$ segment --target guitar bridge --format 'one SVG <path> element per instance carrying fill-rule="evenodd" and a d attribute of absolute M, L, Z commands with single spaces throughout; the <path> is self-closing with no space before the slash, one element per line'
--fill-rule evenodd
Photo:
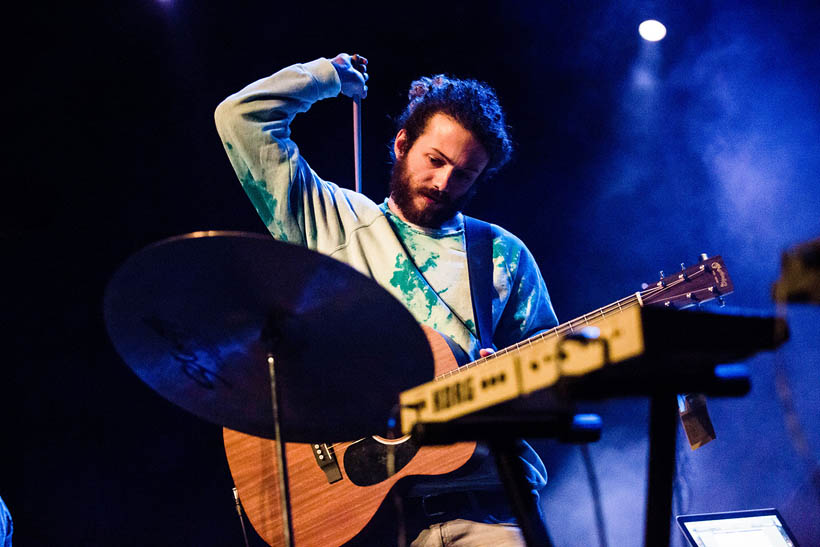
<path fill-rule="evenodd" d="M 324 443 L 316 443 L 311 445 L 314 457 L 319 467 L 325 474 L 329 484 L 334 483 L 342 479 L 341 471 L 332 445 Z"/>

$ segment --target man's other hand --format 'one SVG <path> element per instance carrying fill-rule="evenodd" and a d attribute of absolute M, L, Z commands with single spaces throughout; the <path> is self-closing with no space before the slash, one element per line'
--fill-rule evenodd
<path fill-rule="evenodd" d="M 365 99 L 367 93 L 367 89 L 366 82 L 369 77 L 367 73 L 367 59 L 360 55 L 355 55 L 351 56 L 345 53 L 341 53 L 335 57 L 331 61 L 339 76 L 341 83 L 341 92 L 348 97 L 352 97 L 358 95 Z"/>
<path fill-rule="evenodd" d="M 480 357 L 486 357 L 495 353 L 495 350 L 491 348 L 483 348 L 481 349 L 480 350 Z"/>

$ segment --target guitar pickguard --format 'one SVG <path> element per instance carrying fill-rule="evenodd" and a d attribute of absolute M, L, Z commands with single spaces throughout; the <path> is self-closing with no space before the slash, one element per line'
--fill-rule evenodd
<path fill-rule="evenodd" d="M 349 480 L 354 484 L 361 487 L 374 485 L 385 480 L 389 477 L 387 466 L 388 451 L 393 449 L 395 461 L 393 473 L 397 473 L 406 466 L 419 450 L 419 445 L 409 438 L 399 443 L 386 444 L 370 436 L 348 447 L 344 454 L 343 460 L 345 471 Z"/>

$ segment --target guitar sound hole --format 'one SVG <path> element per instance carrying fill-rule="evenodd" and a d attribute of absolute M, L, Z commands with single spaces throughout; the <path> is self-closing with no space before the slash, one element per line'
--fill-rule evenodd
<path fill-rule="evenodd" d="M 370 437 L 348 447 L 344 455 L 344 469 L 350 481 L 357 486 L 368 486 L 376 484 L 385 480 L 389 477 L 387 467 L 387 459 L 389 446 Z M 396 473 L 406 466 L 419 450 L 419 446 L 409 438 L 406 441 L 392 445 L 395 459 L 394 472 Z"/>

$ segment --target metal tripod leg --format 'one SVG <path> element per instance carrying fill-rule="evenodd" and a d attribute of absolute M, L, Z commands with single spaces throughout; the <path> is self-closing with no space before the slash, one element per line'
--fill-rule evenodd
<path fill-rule="evenodd" d="M 497 467 L 514 515 L 523 534 L 528 547 L 551 547 L 552 543 L 536 496 L 532 491 L 532 487 L 526 479 L 526 472 L 518 452 L 515 442 L 510 440 L 491 442 L 490 447 L 494 455 Z"/>
<path fill-rule="evenodd" d="M 675 474 L 677 421 L 678 411 L 676 394 L 660 393 L 650 396 L 650 410 L 648 484 L 646 512 L 646 523 L 644 545 L 648 547 L 669 545 L 672 498 Z"/>

